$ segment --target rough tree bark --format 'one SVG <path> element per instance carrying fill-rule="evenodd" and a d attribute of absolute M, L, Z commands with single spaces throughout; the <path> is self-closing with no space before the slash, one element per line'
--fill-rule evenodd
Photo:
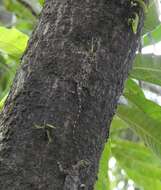
<path fill-rule="evenodd" d="M 92 190 L 96 179 L 99 160 L 104 144 L 108 138 L 109 126 L 115 111 L 118 99 L 123 89 L 123 84 L 131 67 L 138 44 L 141 30 L 143 23 L 143 14 L 139 7 L 136 8 L 140 15 L 140 22 L 137 34 L 135 35 L 128 24 L 128 18 L 131 14 L 132 9 L 129 0 L 47 0 L 43 9 L 39 23 L 32 36 L 27 49 L 22 59 L 21 67 L 18 71 L 8 98 L 1 114 L 0 127 L 0 190 L 73 190 L 84 189 Z"/>

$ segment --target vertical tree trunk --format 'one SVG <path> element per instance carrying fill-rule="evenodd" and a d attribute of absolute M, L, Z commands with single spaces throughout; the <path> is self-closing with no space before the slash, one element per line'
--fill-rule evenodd
<path fill-rule="evenodd" d="M 128 72 L 135 54 L 143 21 L 143 16 L 140 10 L 140 22 L 137 34 L 135 35 L 128 24 L 128 19 L 131 10 L 129 1 L 120 0 L 46 0 L 45 6 L 42 13 L 39 23 L 30 40 L 29 45 L 22 59 L 21 67 L 18 71 L 10 93 L 2 113 L 1 112 L 0 131 L 0 190 L 77 190 L 82 189 L 93 190 L 95 180 L 97 175 L 99 159 L 105 142 L 107 140 L 110 123 L 114 114 L 119 96 L 122 93 L 124 80 L 127 78 Z"/>

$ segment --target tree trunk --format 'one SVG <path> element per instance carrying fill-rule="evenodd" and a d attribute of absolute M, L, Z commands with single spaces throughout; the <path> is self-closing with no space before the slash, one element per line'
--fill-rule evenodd
<path fill-rule="evenodd" d="M 0 190 L 78 190 L 82 189 L 93 190 L 95 181 L 97 177 L 99 159 L 108 135 L 110 124 L 116 108 L 118 99 L 122 92 L 124 80 L 127 78 L 128 72 L 131 67 L 138 44 L 143 21 L 143 15 L 142 11 L 138 9 L 140 16 L 140 22 L 137 34 L 133 33 L 131 27 L 128 23 L 128 19 L 131 15 L 130 1 L 120 0 L 46 0 L 38 25 L 32 36 L 27 49 L 22 59 L 21 66 L 16 75 L 11 91 L 1 114 L 0 129 Z"/>

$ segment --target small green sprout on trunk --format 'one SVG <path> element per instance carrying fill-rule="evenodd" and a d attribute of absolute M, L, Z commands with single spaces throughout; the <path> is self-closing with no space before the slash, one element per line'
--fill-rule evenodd
<path fill-rule="evenodd" d="M 43 129 L 45 132 L 47 136 L 49 144 L 50 143 L 54 142 L 53 141 L 52 134 L 52 130 L 55 129 L 56 129 L 56 127 L 50 124 L 46 124 L 45 121 L 43 125 L 39 125 L 35 124 L 34 127 L 37 129 Z"/>
<path fill-rule="evenodd" d="M 133 14 L 132 12 L 132 17 L 128 19 L 128 22 L 131 27 L 132 30 L 135 35 L 137 32 L 138 27 L 140 19 L 139 16 L 138 12 L 134 12 Z M 148 6 L 145 4 L 144 0 L 131 0 L 130 2 L 130 6 L 133 8 L 138 7 L 142 8 L 142 9 L 144 13 L 145 14 L 146 14 L 148 10 Z"/>

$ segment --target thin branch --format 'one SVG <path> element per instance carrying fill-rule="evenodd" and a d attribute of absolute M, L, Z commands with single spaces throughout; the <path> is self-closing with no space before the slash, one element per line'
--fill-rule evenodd
<path fill-rule="evenodd" d="M 30 4 L 23 0 L 16 0 L 20 3 L 31 12 L 33 16 L 37 17 L 39 15 L 37 13 Z"/>

